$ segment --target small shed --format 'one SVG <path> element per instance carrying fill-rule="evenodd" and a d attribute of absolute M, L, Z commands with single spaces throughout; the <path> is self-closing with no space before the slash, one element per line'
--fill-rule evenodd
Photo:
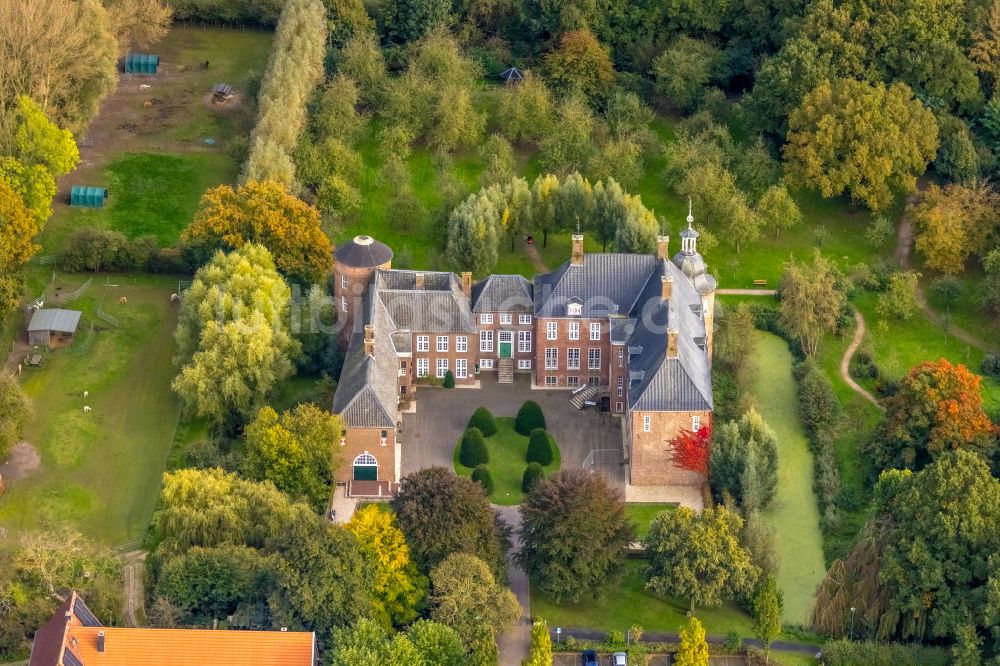
<path fill-rule="evenodd" d="M 73 186 L 71 190 L 70 201 L 70 206 L 77 206 L 95 208 L 102 208 L 105 204 L 107 199 L 108 193 L 107 189 L 102 187 L 78 186 Z"/>
<path fill-rule="evenodd" d="M 51 347 L 55 345 L 63 345 L 71 343 L 75 336 L 82 312 L 78 311 L 62 309 L 40 309 L 35 311 L 27 327 L 28 343 L 33 346 L 42 346 Z"/>
<path fill-rule="evenodd" d="M 213 86 L 212 91 L 213 98 L 217 101 L 226 100 L 230 99 L 232 96 L 232 88 L 229 84 L 223 83 L 218 83 Z"/>
<path fill-rule="evenodd" d="M 509 83 L 521 81 L 523 78 L 523 71 L 516 67 L 510 67 L 502 72 L 500 75 L 501 79 Z"/>
<path fill-rule="evenodd" d="M 130 53 L 125 56 L 125 64 L 124 69 L 126 73 L 146 75 L 153 75 L 157 74 L 159 59 L 159 55 L 151 54 Z"/>

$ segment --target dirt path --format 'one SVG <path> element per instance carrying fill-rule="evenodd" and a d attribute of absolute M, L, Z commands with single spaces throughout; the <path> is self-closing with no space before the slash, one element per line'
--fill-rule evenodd
<path fill-rule="evenodd" d="M 534 244 L 525 244 L 524 247 L 525 252 L 535 269 L 537 271 L 541 274 L 545 274 L 550 272 L 550 270 L 542 259 L 538 250 Z"/>
<path fill-rule="evenodd" d="M 20 480 L 39 468 L 41 463 L 40 455 L 34 446 L 22 440 L 12 448 L 7 461 L 0 465 L 0 474 L 3 478 L 5 484 L 9 486 L 12 482 Z"/>
<path fill-rule="evenodd" d="M 144 618 L 143 601 L 144 596 L 143 587 L 143 571 L 145 555 L 145 551 L 134 551 L 124 555 L 125 565 L 123 569 L 124 597 L 124 606 L 123 613 L 126 625 L 130 627 L 142 626 L 139 620 L 139 613 L 142 612 Z"/>
<path fill-rule="evenodd" d="M 873 395 L 857 383 L 850 375 L 849 371 L 850 361 L 863 339 L 866 329 L 865 321 L 859 311 L 854 310 L 854 314 L 856 325 L 856 330 L 852 340 L 845 352 L 841 360 L 839 371 L 842 378 L 850 388 L 870 402 L 882 412 L 884 409 Z"/>
<path fill-rule="evenodd" d="M 716 291 L 717 295 L 737 295 L 760 296 L 776 296 L 777 291 L 773 289 L 753 289 L 734 288 L 730 289 L 719 289 Z"/>

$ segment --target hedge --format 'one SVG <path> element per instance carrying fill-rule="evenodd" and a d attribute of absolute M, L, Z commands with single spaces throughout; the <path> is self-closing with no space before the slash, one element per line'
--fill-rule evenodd
<path fill-rule="evenodd" d="M 797 382 L 798 412 L 805 428 L 810 448 L 814 455 L 814 489 L 819 503 L 821 527 L 825 533 L 837 528 L 841 522 L 837 502 L 841 492 L 841 482 L 834 452 L 834 433 L 840 414 L 840 406 L 830 381 L 811 359 L 797 364 L 793 367 L 793 376 Z"/>
<path fill-rule="evenodd" d="M 522 481 L 522 491 L 526 493 L 530 493 L 536 484 L 540 481 L 544 479 L 544 471 L 541 465 L 536 462 L 528 464 L 523 474 Z"/>
<path fill-rule="evenodd" d="M 877 643 L 866 641 L 853 642 L 845 639 L 826 642 L 823 647 L 825 662 L 828 666 L 854 666 L 861 663 L 867 666 L 946 666 L 952 662 L 949 650 L 913 644 Z"/>
<path fill-rule="evenodd" d="M 154 236 L 148 235 L 129 240 L 123 233 L 92 226 L 83 226 L 74 230 L 67 241 L 65 248 L 58 257 L 58 264 L 64 272 L 126 272 L 131 271 L 175 274 L 192 272 L 192 265 L 181 248 L 160 248 Z"/>
<path fill-rule="evenodd" d="M 477 428 L 482 432 L 485 437 L 489 437 L 493 435 L 497 432 L 497 428 L 495 419 L 491 412 L 485 407 L 478 407 L 470 418 L 467 428 Z"/>
<path fill-rule="evenodd" d="M 487 495 L 493 494 L 494 488 L 494 484 L 490 470 L 485 464 L 479 464 L 474 469 L 471 475 L 472 481 L 480 483 L 483 487 Z"/>
<path fill-rule="evenodd" d="M 543 466 L 551 465 L 553 458 L 553 450 L 555 443 L 551 435 L 548 431 L 541 428 L 536 428 L 531 433 L 527 450 L 526 461 L 530 463 L 535 462 Z"/>
<path fill-rule="evenodd" d="M 477 428 L 470 428 L 465 431 L 462 437 L 459 456 L 461 464 L 469 468 L 474 468 L 479 465 L 485 464 L 489 462 L 489 455 L 482 432 Z"/>
<path fill-rule="evenodd" d="M 546 429 L 546 424 L 543 412 L 539 404 L 530 400 L 524 403 L 519 410 L 516 417 L 515 428 L 517 432 L 525 436 L 530 436 L 531 432 L 537 428 Z"/>

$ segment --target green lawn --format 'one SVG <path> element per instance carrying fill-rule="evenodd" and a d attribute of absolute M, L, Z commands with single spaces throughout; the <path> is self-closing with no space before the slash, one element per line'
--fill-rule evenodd
<path fill-rule="evenodd" d="M 521 488 L 523 474 L 527 464 L 526 459 L 528 438 L 517 433 L 514 427 L 515 419 L 510 417 L 500 417 L 496 419 L 497 433 L 485 439 L 490 456 L 488 465 L 494 482 L 494 491 L 490 497 L 491 502 L 501 505 L 517 505 L 525 498 Z M 459 463 L 459 446 L 456 445 L 453 460 L 456 473 L 462 476 L 471 476 L 472 470 Z M 561 459 L 557 441 L 552 463 L 544 468 L 547 477 L 559 470 Z"/>
<path fill-rule="evenodd" d="M 23 371 L 23 386 L 33 401 L 35 414 L 23 437 L 40 451 L 41 468 L 23 481 L 12 484 L 0 499 L 0 525 L 14 532 L 69 524 L 104 543 L 115 545 L 143 538 L 159 491 L 160 482 L 181 407 L 168 386 L 175 372 L 171 361 L 176 310 L 170 306 L 169 295 L 177 285 L 172 281 L 114 276 L 120 287 L 110 289 L 103 307 L 121 321 L 117 330 L 97 319 L 94 333 L 89 332 L 94 313 L 106 290 L 96 286 L 70 306 L 85 311 L 75 345 L 47 354 L 44 367 Z M 117 304 L 118 295 L 128 295 L 128 305 Z M 85 414 L 82 406 L 89 405 L 93 411 Z"/>
<path fill-rule="evenodd" d="M 543 618 L 552 626 L 609 631 L 616 630 L 624 631 L 634 625 L 639 625 L 648 631 L 677 631 L 687 621 L 688 602 L 659 596 L 646 590 L 643 570 L 645 562 L 630 559 L 626 564 L 626 573 L 621 582 L 603 590 L 604 594 L 600 599 L 585 599 L 576 604 L 556 604 L 532 589 L 531 610 L 533 616 Z M 752 635 L 752 621 L 736 604 L 728 603 L 718 609 L 696 609 L 695 614 L 710 634 L 724 634 L 735 631 L 745 636 Z"/>
<path fill-rule="evenodd" d="M 657 515 L 665 511 L 673 512 L 677 508 L 677 504 L 671 503 L 627 503 L 625 507 L 626 516 L 635 524 L 638 538 L 644 538 L 648 532 L 650 525 Z"/>
<path fill-rule="evenodd" d="M 803 624 L 807 622 L 815 590 L 825 574 L 825 568 L 817 502 L 812 488 L 813 460 L 796 408 L 796 387 L 791 373 L 792 357 L 784 340 L 772 334 L 756 332 L 757 360 L 752 392 L 754 405 L 777 435 L 779 449 L 779 481 L 777 498 L 766 514 L 775 527 L 780 557 L 778 584 L 784 595 L 784 618 L 786 622 Z"/>

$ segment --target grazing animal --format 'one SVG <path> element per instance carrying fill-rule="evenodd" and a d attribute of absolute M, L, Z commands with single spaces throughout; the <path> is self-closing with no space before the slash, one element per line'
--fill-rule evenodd
<path fill-rule="evenodd" d="M 92 411 L 90 406 L 89 405 L 85 405 L 82 410 L 86 413 L 90 413 Z"/>
<path fill-rule="evenodd" d="M 83 393 L 83 397 L 86 399 L 89 395 L 89 390 L 85 390 Z"/>
<path fill-rule="evenodd" d="M 150 89 L 151 86 L 148 84 L 140 84 L 139 87 L 139 91 L 144 91 Z"/>
<path fill-rule="evenodd" d="M 177 302 L 180 300 L 180 296 L 176 293 L 172 293 L 170 297 L 170 301 L 173 302 Z"/>
<path fill-rule="evenodd" d="M 119 298 L 118 302 L 121 304 L 126 304 L 127 302 L 127 297 L 125 296 L 123 296 Z"/>

